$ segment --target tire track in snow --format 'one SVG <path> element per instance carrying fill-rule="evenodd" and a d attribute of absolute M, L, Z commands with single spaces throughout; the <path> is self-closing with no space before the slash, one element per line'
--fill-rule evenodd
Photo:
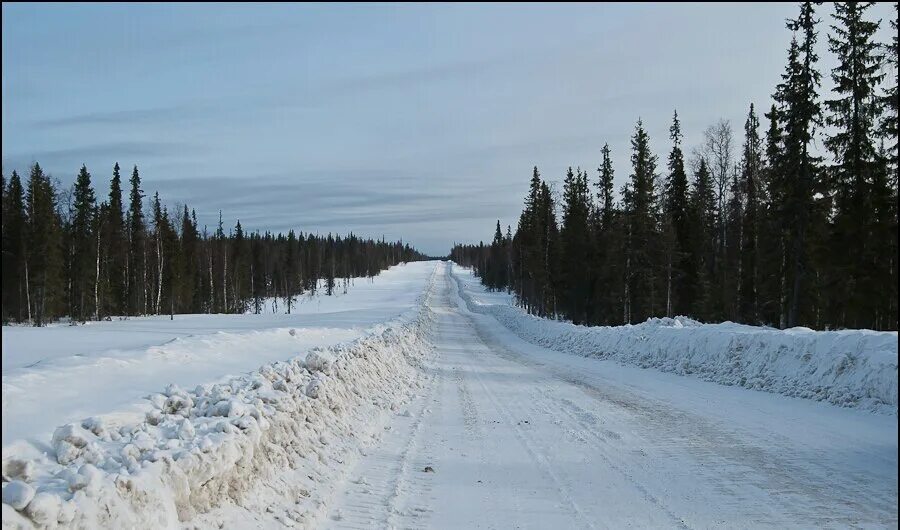
<path fill-rule="evenodd" d="M 403 528 L 417 528 L 426 525 L 431 503 L 431 485 L 428 480 L 415 474 L 420 463 L 429 460 L 427 448 L 423 457 L 418 451 L 419 434 L 425 417 L 431 414 L 429 404 L 433 403 L 434 388 L 444 383 L 443 378 L 436 370 L 429 378 L 424 395 L 410 403 L 417 411 L 404 424 L 402 415 L 395 417 L 381 441 L 366 454 L 357 469 L 351 472 L 355 476 L 332 510 L 328 521 L 324 522 L 323 527 L 338 529 Z M 406 507 L 406 500 L 409 495 L 419 503 Z M 396 446 L 397 442 L 406 441 L 401 447 Z"/>
<path fill-rule="evenodd" d="M 490 389 L 481 376 L 475 370 L 468 370 L 478 382 L 494 407 L 512 428 L 518 440 L 526 450 L 531 458 L 554 484 L 556 490 L 562 501 L 570 507 L 583 527 L 595 529 L 593 522 L 588 518 L 575 500 L 570 490 L 554 471 L 553 467 L 544 454 L 537 449 L 535 440 L 517 424 L 508 407 L 504 405 Z M 479 342 L 489 351 L 486 345 L 479 337 Z M 475 323 L 469 322 L 474 327 Z"/>

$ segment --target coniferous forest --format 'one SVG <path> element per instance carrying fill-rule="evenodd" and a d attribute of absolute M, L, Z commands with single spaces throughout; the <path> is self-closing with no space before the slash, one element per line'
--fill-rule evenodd
<path fill-rule="evenodd" d="M 685 315 L 705 322 L 732 321 L 781 327 L 898 329 L 898 179 L 897 21 L 891 19 L 892 40 L 883 44 L 874 40 L 880 22 L 866 16 L 871 3 L 836 3 L 834 16 L 826 28 L 816 13 L 817 3 L 801 3 L 797 17 L 786 22 L 791 38 L 782 80 L 774 89 L 772 107 L 763 110 L 750 104 L 739 140 L 726 120 L 706 128 L 701 145 L 685 155 L 678 112 L 670 117 L 669 150 L 662 162 L 651 150 L 649 134 L 639 119 L 631 138 L 631 171 L 624 186 L 614 195 L 614 174 L 608 144 L 600 150 L 598 176 L 568 168 L 561 192 L 552 188 L 535 167 L 515 232 L 498 224 L 491 244 L 454 246 L 450 258 L 473 269 L 489 289 L 514 292 L 518 303 L 533 315 L 569 319 L 575 323 L 611 325 L 642 322 L 650 317 Z M 815 42 L 826 32 L 827 44 L 838 65 L 830 72 L 820 72 Z M 830 75 L 834 85 L 832 93 L 821 93 L 822 75 Z"/>
<path fill-rule="evenodd" d="M 318 291 L 328 296 L 339 290 L 346 292 L 353 277 L 374 276 L 391 265 L 423 258 L 417 251 L 402 243 L 364 239 L 352 234 L 344 236 L 295 233 L 245 232 L 239 221 L 233 228 L 224 228 L 220 211 L 218 225 L 213 233 L 198 225 L 196 213 L 185 205 L 173 212 L 162 205 L 157 192 L 146 206 L 138 169 L 135 165 L 127 184 L 129 190 L 125 196 L 119 164 L 113 168 L 108 198 L 97 201 L 87 167 L 82 167 L 71 189 L 63 189 L 35 162 L 25 182 L 14 170 L 2 183 L 2 322 L 29 322 L 37 326 L 68 316 L 73 322 L 116 317 L 185 313 L 261 313 L 265 298 L 275 297 L 288 314 L 298 295 Z"/>

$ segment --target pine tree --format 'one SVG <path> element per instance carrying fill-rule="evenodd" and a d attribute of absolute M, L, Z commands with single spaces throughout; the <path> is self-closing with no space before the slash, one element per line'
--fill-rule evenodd
<path fill-rule="evenodd" d="M 742 220 L 741 279 L 738 296 L 739 304 L 738 319 L 742 321 L 756 324 L 760 322 L 759 294 L 758 289 L 760 281 L 760 244 L 759 240 L 764 216 L 761 184 L 763 167 L 762 162 L 762 142 L 759 135 L 759 120 L 751 103 L 744 129 L 744 141 L 741 165 L 741 181 L 739 185 L 745 198 Z"/>
<path fill-rule="evenodd" d="M 165 252 L 165 246 L 164 242 L 165 234 L 165 222 L 158 192 L 156 192 L 153 197 L 152 208 L 153 227 L 152 240 L 152 261 L 154 265 L 150 271 L 154 281 L 152 282 L 153 288 L 151 295 L 151 304 L 154 314 L 160 314 L 162 309 L 163 295 L 163 291 L 165 284 L 165 276 L 164 271 L 168 257 Z"/>
<path fill-rule="evenodd" d="M 103 225 L 104 229 L 102 240 L 106 243 L 103 247 L 107 282 L 106 314 L 121 315 L 126 312 L 127 296 L 127 273 L 128 251 L 125 216 L 123 205 L 121 183 L 120 168 L 117 162 L 113 169 L 113 175 L 111 179 L 106 212 Z"/>
<path fill-rule="evenodd" d="M 247 241 L 239 219 L 237 222 L 234 231 L 232 250 L 233 290 L 235 301 L 235 312 L 242 313 L 246 311 L 246 301 L 249 297 L 248 289 L 250 284 L 248 255 Z"/>
<path fill-rule="evenodd" d="M 296 236 L 293 230 L 289 230 L 287 237 L 284 270 L 284 296 L 288 314 L 290 314 L 296 289 L 296 284 L 297 258 L 296 254 L 297 250 L 297 243 Z"/>
<path fill-rule="evenodd" d="M 198 313 L 202 310 L 201 282 L 197 273 L 200 264 L 199 255 L 199 234 L 196 226 L 195 217 L 189 214 L 188 207 L 184 204 L 181 219 L 181 236 L 180 240 L 181 270 L 180 274 L 181 278 L 178 310 L 181 312 Z"/>
<path fill-rule="evenodd" d="M 96 245 L 93 228 L 96 205 L 95 195 L 91 186 L 91 177 L 84 164 L 77 177 L 73 193 L 74 211 L 70 241 L 72 248 L 73 263 L 70 272 L 71 276 L 68 283 L 71 287 L 71 299 L 72 317 L 83 322 L 93 311 L 91 305 L 95 279 L 93 274 L 94 270 Z"/>
<path fill-rule="evenodd" d="M 586 272 L 585 260 L 590 254 L 590 243 L 589 224 L 590 206 L 586 178 L 580 170 L 575 174 L 570 166 L 565 179 L 562 208 L 563 215 L 560 233 L 560 278 L 561 294 L 559 303 L 562 313 L 578 325 L 587 321 L 592 279 Z"/>
<path fill-rule="evenodd" d="M 741 184 L 741 166 L 735 165 L 732 169 L 729 198 L 726 207 L 726 241 L 722 276 L 719 284 L 722 318 L 730 320 L 740 320 L 741 294 L 740 286 L 743 282 L 742 256 L 744 243 L 743 224 L 745 199 L 743 186 Z"/>
<path fill-rule="evenodd" d="M 608 229 L 611 224 L 615 206 L 613 202 L 614 173 L 611 160 L 609 145 L 605 143 L 601 151 L 602 157 L 601 167 L 597 169 L 600 174 L 598 185 L 599 210 L 600 212 L 599 218 L 602 229 Z"/>
<path fill-rule="evenodd" d="M 619 266 L 623 260 L 619 245 L 620 240 L 614 226 L 618 214 L 613 198 L 614 176 L 609 145 L 605 143 L 601 151 L 602 161 L 598 169 L 599 177 L 597 184 L 597 205 L 594 224 L 594 250 L 593 255 L 595 284 L 592 289 L 593 295 L 593 310 L 590 318 L 593 323 L 611 324 L 620 322 L 618 310 L 622 303 L 622 272 Z"/>
<path fill-rule="evenodd" d="M 560 280 L 559 265 L 560 246 L 558 225 L 556 220 L 555 205 L 550 188 L 545 182 L 541 182 L 541 187 L 539 205 L 539 220 L 537 224 L 542 231 L 539 235 L 540 247 L 539 245 L 542 275 L 538 277 L 538 286 L 541 300 L 540 315 L 557 317 L 558 313 L 557 306 Z"/>
<path fill-rule="evenodd" d="M 22 323 L 27 317 L 25 277 L 27 238 L 27 223 L 24 196 L 24 192 L 19 175 L 13 170 L 3 196 L 2 213 L 3 228 L 2 267 L 3 322 L 11 319 Z"/>
<path fill-rule="evenodd" d="M 538 169 L 535 165 L 532 175 L 523 211 L 520 216 L 514 242 L 514 249 L 517 274 L 516 281 L 519 305 L 531 313 L 539 312 L 539 291 L 536 285 L 542 275 L 543 263 L 540 247 L 540 236 L 542 232 L 539 215 L 542 183 Z"/>
<path fill-rule="evenodd" d="M 712 179 L 704 158 L 701 157 L 694 181 L 690 201 L 691 242 L 688 259 L 690 266 L 687 270 L 686 282 L 692 309 L 691 316 L 704 320 L 711 320 L 713 311 L 713 294 L 711 290 L 711 279 L 713 275 L 713 265 L 715 254 L 715 236 L 717 229 L 716 202 Z"/>
<path fill-rule="evenodd" d="M 494 237 L 491 244 L 490 251 L 490 258 L 485 272 L 484 281 L 485 285 L 491 290 L 500 290 L 506 287 L 507 280 L 506 279 L 505 248 L 503 234 L 498 220 L 496 224 Z"/>
<path fill-rule="evenodd" d="M 56 211 L 56 195 L 49 177 L 45 175 L 40 165 L 36 163 L 32 166 L 27 187 L 26 205 L 28 228 L 26 232 L 27 250 L 25 267 L 26 299 L 28 318 L 36 326 L 41 326 L 46 322 L 64 313 L 62 281 L 63 262 L 61 252 L 61 224 Z"/>
<path fill-rule="evenodd" d="M 809 237 L 812 227 L 822 214 L 820 205 L 815 202 L 814 194 L 821 189 L 819 161 L 810 150 L 816 128 L 821 122 L 821 114 L 817 90 L 820 84 L 820 74 L 815 68 L 818 57 L 815 51 L 817 35 L 815 27 L 817 23 L 812 2 L 803 2 L 799 18 L 788 21 L 787 28 L 800 35 L 801 40 L 793 39 L 789 50 L 787 67 L 782 82 L 776 90 L 775 99 L 779 106 L 778 116 L 782 120 L 783 146 L 778 169 L 783 172 L 784 183 L 781 210 L 784 216 L 783 224 L 788 228 L 786 247 L 787 258 L 786 262 L 787 292 L 785 326 L 792 327 L 804 322 L 811 323 L 815 305 L 809 279 L 814 276 L 813 264 L 809 258 L 811 243 Z M 809 302 L 807 316 L 801 315 L 801 298 Z"/>
<path fill-rule="evenodd" d="M 896 329 L 898 318 L 898 250 L 898 176 L 900 169 L 898 162 L 898 155 L 900 148 L 898 141 L 898 106 L 900 102 L 898 91 L 898 35 L 897 17 L 898 3 L 894 2 L 895 16 L 890 22 L 893 36 L 891 41 L 885 48 L 885 68 L 893 74 L 887 82 L 882 97 L 883 112 L 880 124 L 882 158 L 886 161 L 882 168 L 886 175 L 881 175 L 888 184 L 889 192 L 886 197 L 878 197 L 876 202 L 885 204 L 887 208 L 877 208 L 879 219 L 878 226 L 885 243 L 881 249 L 884 255 L 882 266 L 886 266 L 891 271 L 887 281 L 888 288 L 881 296 L 887 295 L 888 300 L 883 329 Z"/>
<path fill-rule="evenodd" d="M 145 229 L 142 204 L 143 200 L 143 191 L 140 187 L 141 180 L 137 166 L 135 164 L 130 181 L 130 202 L 128 216 L 128 230 L 129 242 L 126 268 L 128 272 L 127 278 L 128 282 L 126 287 L 128 298 L 128 303 L 126 307 L 126 315 L 139 315 L 144 311 L 145 305 L 146 266 L 145 257 Z"/>
<path fill-rule="evenodd" d="M 836 326 L 872 326 L 878 311 L 879 291 L 890 274 L 879 270 L 878 249 L 885 242 L 871 237 L 877 214 L 874 202 L 877 196 L 889 196 L 890 191 L 884 179 L 877 178 L 882 163 L 876 148 L 874 128 L 880 111 L 876 88 L 884 76 L 881 72 L 881 58 L 874 37 L 879 23 L 865 20 L 865 12 L 873 4 L 864 2 L 835 3 L 835 24 L 829 37 L 829 49 L 837 56 L 839 63 L 831 72 L 837 98 L 824 102 L 828 111 L 827 122 L 835 132 L 826 138 L 825 144 L 833 155 L 836 165 L 831 171 L 835 208 L 834 225 L 831 247 L 845 249 L 828 262 L 832 270 L 830 291 L 834 296 L 829 320 Z M 874 189 L 877 182 L 882 189 Z"/>
<path fill-rule="evenodd" d="M 641 322 L 657 313 L 660 297 L 658 291 L 658 229 L 659 215 L 656 188 L 656 158 L 650 151 L 650 140 L 639 119 L 631 142 L 633 152 L 631 158 L 633 170 L 627 192 L 624 197 L 625 210 L 628 220 L 628 244 L 626 258 L 628 265 L 628 322 Z"/>
<path fill-rule="evenodd" d="M 788 287 L 787 283 L 788 261 L 788 251 L 787 247 L 789 227 L 785 210 L 787 191 L 785 173 L 782 167 L 783 151 L 783 131 L 781 127 L 782 120 L 778 109 L 774 103 L 766 115 L 769 125 L 766 133 L 765 162 L 762 177 L 762 185 L 764 201 L 762 224 L 767 236 L 759 239 L 760 255 L 768 257 L 760 263 L 759 304 L 760 317 L 763 322 L 776 325 L 782 328 L 786 327 Z"/>
<path fill-rule="evenodd" d="M 686 260 L 690 243 L 690 228 L 688 216 L 688 182 L 681 145 L 682 136 L 680 123 L 676 110 L 670 130 L 670 136 L 673 146 L 668 158 L 668 166 L 669 173 L 665 185 L 664 215 L 668 229 L 671 233 L 669 247 L 667 254 L 667 312 L 668 316 L 687 314 L 690 310 L 692 302 L 686 275 L 690 265 Z"/>
<path fill-rule="evenodd" d="M 884 111 L 881 117 L 879 129 L 883 140 L 887 141 L 887 146 L 885 150 L 888 154 L 889 168 L 889 174 L 893 176 L 891 180 L 891 187 L 894 188 L 896 195 L 898 164 L 898 153 L 900 153 L 900 142 L 898 142 L 898 114 L 900 114 L 900 93 L 898 93 L 898 77 L 900 73 L 898 69 L 898 29 L 897 14 L 899 4 L 895 1 L 895 18 L 889 22 L 892 29 L 892 41 L 883 46 L 884 50 L 884 65 L 888 71 L 893 73 L 893 76 L 888 76 L 887 84 L 881 96 L 881 103 Z"/>

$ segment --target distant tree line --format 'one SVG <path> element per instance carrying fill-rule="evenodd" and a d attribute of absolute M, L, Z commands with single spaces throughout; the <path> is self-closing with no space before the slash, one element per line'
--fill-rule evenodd
<path fill-rule="evenodd" d="M 289 314 L 297 296 L 319 290 L 330 296 L 337 288 L 346 292 L 351 277 L 373 276 L 392 265 L 422 258 L 418 252 L 403 243 L 362 239 L 353 234 L 342 236 L 295 233 L 245 232 L 240 222 L 226 232 L 220 211 L 218 225 L 213 234 L 199 228 L 195 212 L 186 206 L 171 212 L 161 204 L 158 193 L 154 194 L 147 209 L 138 169 L 135 165 L 129 181 L 130 193 L 124 198 L 119 164 L 114 166 L 108 198 L 98 203 L 87 168 L 83 165 L 72 188 L 63 189 L 35 162 L 25 183 L 15 171 L 1 182 L 2 193 L 2 322 L 29 322 L 37 326 L 66 316 L 75 321 L 97 320 L 107 317 L 185 313 L 261 313 L 264 299 L 273 297 L 283 302 L 283 310 Z"/>
<path fill-rule="evenodd" d="M 498 222 L 492 244 L 455 245 L 450 258 L 472 268 L 489 289 L 513 291 L 519 304 L 534 315 L 571 319 L 574 323 L 610 325 L 639 322 L 653 316 L 687 315 L 708 322 L 727 320 L 784 327 L 898 329 L 898 265 L 897 182 L 898 160 L 897 21 L 892 19 L 893 41 L 883 46 L 872 39 L 880 23 L 865 18 L 871 3 L 837 3 L 828 43 L 839 64 L 831 72 L 835 87 L 830 99 L 820 102 L 816 52 L 817 24 L 814 2 L 801 3 L 799 16 L 786 23 L 792 34 L 785 71 L 775 91 L 762 136 L 757 108 L 749 105 L 740 152 L 735 152 L 731 127 L 726 120 L 709 127 L 686 167 L 679 116 L 675 112 L 670 129 L 671 148 L 661 172 L 642 121 L 638 122 L 631 140 L 631 173 L 616 202 L 613 196 L 613 172 L 608 145 L 603 147 L 598 181 L 591 183 L 587 171 L 568 169 L 561 196 L 557 198 L 535 168 L 514 236 Z M 828 163 L 814 154 L 813 144 L 820 133 L 833 162 Z"/>

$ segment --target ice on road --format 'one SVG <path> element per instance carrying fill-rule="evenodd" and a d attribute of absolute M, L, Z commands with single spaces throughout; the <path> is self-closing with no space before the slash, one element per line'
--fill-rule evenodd
<path fill-rule="evenodd" d="M 326 526 L 332 528 L 796 528 L 897 527 L 897 417 L 705 382 L 696 379 L 560 353 L 524 342 L 489 316 L 469 312 L 458 293 L 459 285 L 448 270 L 442 276 L 433 300 L 435 354 L 426 367 L 428 380 L 424 393 L 394 419 L 384 437 L 349 470 L 343 487 L 329 505 Z"/>

